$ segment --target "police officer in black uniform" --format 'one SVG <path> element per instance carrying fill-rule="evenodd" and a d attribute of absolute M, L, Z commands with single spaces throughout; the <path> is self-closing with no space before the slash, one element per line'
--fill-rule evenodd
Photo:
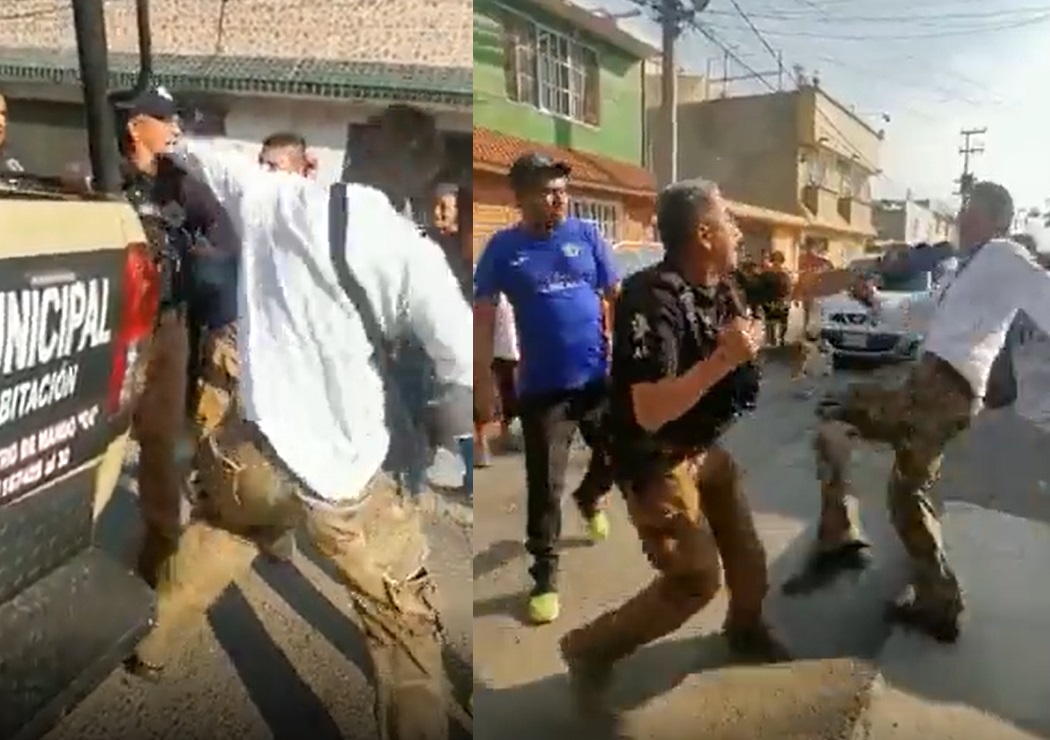
<path fill-rule="evenodd" d="M 766 557 L 742 488 L 740 469 L 718 440 L 730 423 L 756 403 L 759 377 L 755 360 L 763 335 L 762 323 L 747 316 L 746 301 L 732 279 L 740 235 L 716 186 L 701 180 L 670 185 L 658 198 L 658 229 L 667 254 L 662 262 L 627 278 L 615 311 L 611 381 L 613 386 L 609 423 L 615 472 L 644 551 L 658 574 L 652 584 L 622 606 L 565 635 L 560 646 L 577 688 L 593 699 L 609 677 L 614 663 L 643 645 L 675 631 L 717 595 L 724 577 L 729 589 L 729 610 L 723 630 L 732 650 L 743 657 L 764 660 L 785 658 L 783 648 L 772 638 L 762 616 L 762 603 L 767 590 Z"/>
<path fill-rule="evenodd" d="M 226 255 L 236 260 L 237 243 L 233 226 L 209 189 L 182 169 L 168 155 L 181 134 L 175 101 L 163 90 L 149 90 L 127 103 L 123 143 L 126 194 L 143 221 L 161 278 L 159 314 L 149 350 L 142 394 L 135 412 L 133 431 L 140 445 L 138 480 L 140 513 L 144 528 L 137 566 L 142 577 L 158 591 L 168 587 L 175 577 L 169 570 L 181 530 L 181 496 L 185 476 L 177 458 L 180 447 L 192 444 L 187 417 L 188 370 L 192 355 L 188 317 L 193 296 L 191 262 L 201 251 Z M 154 669 L 133 659 L 128 667 L 139 673 L 152 674 Z"/>

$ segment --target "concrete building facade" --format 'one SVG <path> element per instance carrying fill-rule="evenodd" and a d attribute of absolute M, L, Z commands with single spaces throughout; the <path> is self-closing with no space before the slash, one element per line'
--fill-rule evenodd
<path fill-rule="evenodd" d="M 873 221 L 879 241 L 915 244 L 924 242 L 932 244 L 943 241 L 954 241 L 956 237 L 956 222 L 954 214 L 944 205 L 935 203 L 928 199 L 917 200 L 910 197 L 902 200 L 881 199 L 874 204 Z"/>
<path fill-rule="evenodd" d="M 882 134 L 816 86 L 805 83 L 794 90 L 760 95 L 716 98 L 681 106 L 679 118 L 678 176 L 708 178 L 719 183 L 727 197 L 798 218 L 804 223 L 796 246 L 823 253 L 836 264 L 844 264 L 863 255 L 866 245 L 876 237 L 872 221 L 871 178 L 879 172 L 879 157 Z M 786 231 L 774 223 L 752 237 L 760 243 Z"/>

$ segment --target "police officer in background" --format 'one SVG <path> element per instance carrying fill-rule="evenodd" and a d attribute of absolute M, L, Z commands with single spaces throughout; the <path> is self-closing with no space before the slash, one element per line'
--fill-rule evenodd
<path fill-rule="evenodd" d="M 140 515 L 144 525 L 137 566 L 141 577 L 160 592 L 174 580 L 168 569 L 180 537 L 183 473 L 175 455 L 186 434 L 187 378 L 190 350 L 187 316 L 191 294 L 189 262 L 194 252 L 204 249 L 237 255 L 234 229 L 209 189 L 165 157 L 180 135 L 177 107 L 164 90 L 149 90 L 130 101 L 126 106 L 123 147 L 126 195 L 142 219 L 161 277 L 161 293 L 158 317 L 145 370 L 144 385 L 133 423 L 133 432 L 140 445 L 138 477 Z M 133 661 L 127 667 L 137 673 L 149 673 L 148 667 Z"/>
<path fill-rule="evenodd" d="M 743 489 L 741 469 L 718 440 L 729 424 L 756 401 L 759 375 L 754 363 L 763 335 L 763 325 L 746 317 L 746 303 L 729 277 L 735 267 L 740 235 L 715 184 L 699 180 L 670 185 L 658 198 L 658 229 L 667 253 L 663 261 L 626 279 L 615 312 L 609 425 L 617 482 L 647 557 L 658 573 L 656 580 L 627 603 L 568 633 L 560 643 L 576 687 L 586 699 L 598 699 L 616 661 L 677 629 L 715 597 L 725 579 L 730 594 L 724 632 L 731 648 L 741 657 L 773 661 L 787 657 L 763 620 L 762 607 L 768 584 L 766 560 Z"/>

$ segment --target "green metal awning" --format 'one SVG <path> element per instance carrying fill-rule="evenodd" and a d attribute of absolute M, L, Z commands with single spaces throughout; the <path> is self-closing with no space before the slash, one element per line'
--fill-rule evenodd
<path fill-rule="evenodd" d="M 154 81 L 176 92 L 279 95 L 332 99 L 441 104 L 469 108 L 472 104 L 472 69 L 329 60 L 220 56 L 209 57 L 158 53 L 154 58 Z M 80 84 L 76 51 L 0 47 L 0 82 L 69 85 Z M 130 53 L 110 53 L 110 90 L 132 88 L 137 78 L 138 56 Z"/>

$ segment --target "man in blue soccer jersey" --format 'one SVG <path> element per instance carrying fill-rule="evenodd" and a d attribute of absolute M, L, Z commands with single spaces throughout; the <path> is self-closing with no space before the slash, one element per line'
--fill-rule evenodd
<path fill-rule="evenodd" d="M 600 413 L 606 398 L 609 361 L 609 310 L 619 286 L 610 248 L 594 225 L 568 216 L 568 178 L 571 167 L 541 154 L 527 152 L 510 168 L 509 179 L 521 213 L 520 223 L 494 234 L 481 256 L 474 275 L 475 398 L 482 421 L 491 416 L 495 396 L 491 372 L 496 305 L 500 294 L 506 295 L 514 310 L 520 343 L 519 410 L 524 438 L 527 493 L 527 548 L 534 561 L 530 571 L 535 584 L 529 600 L 529 617 L 538 624 L 556 620 L 560 610 L 557 588 L 557 546 L 561 533 L 561 500 L 572 438 L 578 429 L 593 450 L 585 478 L 573 494 L 593 542 L 608 536 L 608 521 L 600 506 L 613 481 L 598 429 Z"/>

